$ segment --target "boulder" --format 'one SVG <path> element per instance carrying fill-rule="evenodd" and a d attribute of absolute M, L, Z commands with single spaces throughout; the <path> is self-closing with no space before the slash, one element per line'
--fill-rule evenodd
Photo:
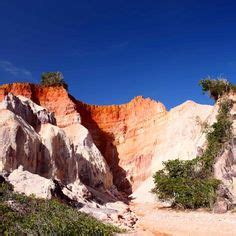
<path fill-rule="evenodd" d="M 23 193 L 27 195 L 28 196 L 33 195 L 38 198 L 50 199 L 52 196 L 52 191 L 54 190 L 55 186 L 52 180 L 51 179 L 47 179 L 36 174 L 33 174 L 27 171 L 23 171 L 23 166 L 19 166 L 17 170 L 16 168 L 8 177 L 8 181 L 13 185 L 15 191 L 19 193 Z"/>
<path fill-rule="evenodd" d="M 213 213 L 222 214 L 227 212 L 229 208 L 227 199 L 221 198 L 219 198 L 215 203 L 213 209 Z"/>

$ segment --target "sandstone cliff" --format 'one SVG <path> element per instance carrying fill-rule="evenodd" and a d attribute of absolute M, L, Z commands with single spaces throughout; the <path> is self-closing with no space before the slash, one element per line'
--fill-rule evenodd
<path fill-rule="evenodd" d="M 130 102 L 124 105 L 102 106 L 95 106 L 77 102 L 77 107 L 82 119 L 82 124 L 89 129 L 97 146 L 101 151 L 105 157 L 113 173 L 115 183 L 118 188 L 129 192 L 150 175 L 151 171 L 151 164 L 155 148 L 159 141 L 157 138 L 158 131 L 162 129 L 163 123 L 167 114 L 167 112 L 163 104 L 149 99 L 145 99 L 142 97 L 136 97 Z"/>
<path fill-rule="evenodd" d="M 63 128 L 72 143 L 78 138 L 74 129 L 68 127 L 80 124 L 87 128 L 94 142 L 99 150 L 105 158 L 113 174 L 113 180 L 116 186 L 121 190 L 130 193 L 134 190 L 155 171 L 161 167 L 162 161 L 175 158 L 188 159 L 194 158 L 199 144 L 202 138 L 201 127 L 201 122 L 205 121 L 212 111 L 212 107 L 198 104 L 189 101 L 169 111 L 167 111 L 163 104 L 147 98 L 137 97 L 128 103 L 123 105 L 101 106 L 91 105 L 78 101 L 67 93 L 65 89 L 61 87 L 42 87 L 38 85 L 28 84 L 13 84 L 0 86 L 0 100 L 10 92 L 16 95 L 22 95 L 27 97 L 39 105 L 44 107 L 49 111 L 54 113 L 58 127 Z"/>
<path fill-rule="evenodd" d="M 79 210 L 90 214 L 102 220 L 124 226 L 133 227 L 137 218 L 127 205 L 118 200 L 127 201 L 127 196 L 122 193 L 132 193 L 133 203 L 156 203 L 155 196 L 149 192 L 153 186 L 153 173 L 162 168 L 162 161 L 179 158 L 183 160 L 192 159 L 206 146 L 206 140 L 205 135 L 202 131 L 204 122 L 211 124 L 215 122 L 218 111 L 218 105 L 213 106 L 203 105 L 188 101 L 168 111 L 162 103 L 140 96 L 123 105 L 100 106 L 86 104 L 73 98 L 63 87 L 43 87 L 38 85 L 18 83 L 0 86 L 0 174 L 4 175 L 13 186 L 15 191 L 22 192 L 28 195 L 34 194 L 38 197 L 47 198 L 55 197 L 64 198 L 75 203 Z M 226 212 L 230 204 L 236 203 L 236 166 L 235 162 L 236 148 L 236 139 L 234 136 L 230 143 L 216 160 L 214 167 L 214 175 L 223 182 L 223 189 L 219 189 L 217 204 L 218 212 Z M 235 95 L 231 93 L 230 98 L 235 102 L 231 113 L 235 137 L 235 115 L 236 117 Z"/>
<path fill-rule="evenodd" d="M 14 83 L 12 84 L 8 84 L 0 86 L 0 101 L 2 101 L 5 95 L 6 95 L 10 92 L 17 96 L 17 95 L 21 95 L 32 100 L 35 103 L 45 108 L 49 111 L 54 113 L 59 127 L 64 127 L 74 123 L 80 122 L 80 116 L 76 110 L 76 103 L 74 103 L 71 97 L 63 87 L 45 87 L 33 84 L 27 83 Z"/>
<path fill-rule="evenodd" d="M 10 172 L 22 165 L 24 169 L 41 176 L 60 180 L 64 184 L 69 184 L 79 180 L 88 186 L 95 187 L 99 186 L 107 189 L 112 186 L 112 176 L 108 166 L 104 158 L 94 144 L 86 128 L 79 124 L 74 124 L 72 128 L 69 126 L 64 130 L 55 125 L 55 119 L 52 114 L 45 109 L 35 104 L 27 98 L 17 97 L 9 93 L 0 104 L 0 140 L 1 144 L 0 149 L 0 171 L 5 171 Z M 70 138 L 74 131 L 77 136 L 73 139 Z"/>
<path fill-rule="evenodd" d="M 79 210 L 106 222 L 129 228 L 133 226 L 137 220 L 134 214 L 130 211 L 129 206 L 119 200 L 125 201 L 127 199 L 120 193 L 119 193 L 113 183 L 112 173 L 104 158 L 94 143 L 88 130 L 77 121 L 62 128 L 56 126 L 57 121 L 52 113 L 46 109 L 36 104 L 31 100 L 20 95 L 16 96 L 9 92 L 0 104 L 0 177 L 4 176 L 13 186 L 15 191 L 29 195 L 33 194 L 39 198 L 49 198 L 56 197 L 69 204 L 71 204 Z"/>

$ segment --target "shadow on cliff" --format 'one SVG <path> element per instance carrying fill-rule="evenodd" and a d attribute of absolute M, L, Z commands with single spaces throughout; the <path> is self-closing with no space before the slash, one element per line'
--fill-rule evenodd
<path fill-rule="evenodd" d="M 113 134 L 105 132 L 100 129 L 96 123 L 96 122 L 91 119 L 89 125 L 85 123 L 81 123 L 89 130 L 95 144 L 98 148 L 106 160 L 109 167 L 113 175 L 113 182 L 119 191 L 126 193 L 129 196 L 132 192 L 132 187 L 126 176 L 126 172 L 123 168 L 119 166 L 120 159 L 119 158 L 119 154 L 115 145 L 114 144 L 115 139 Z"/>
<path fill-rule="evenodd" d="M 116 186 L 118 190 L 124 192 L 129 195 L 132 193 L 132 187 L 129 181 L 126 176 L 128 176 L 126 172 L 123 168 L 119 166 L 120 159 L 119 158 L 119 154 L 115 145 L 114 144 L 115 138 L 113 134 L 105 132 L 99 130 L 100 134 L 104 137 L 106 141 L 103 146 L 106 146 L 100 149 L 104 151 L 103 152 L 101 151 L 103 155 L 106 159 L 109 166 L 113 174 L 114 181 L 113 179 L 113 181 Z"/>
<path fill-rule="evenodd" d="M 132 188 L 131 184 L 127 178 L 127 174 L 125 170 L 121 167 L 119 165 L 120 160 L 119 158 L 119 154 L 115 145 L 114 144 L 115 138 L 113 134 L 112 133 L 104 132 L 93 119 L 90 111 L 88 105 L 76 100 L 72 97 L 71 97 L 77 105 L 77 110 L 81 116 L 82 120 L 82 125 L 86 127 L 89 131 L 95 144 L 102 154 L 106 160 L 109 167 L 113 175 L 113 182 L 115 186 L 116 186 L 118 190 L 124 193 L 128 196 L 132 193 Z"/>
<path fill-rule="evenodd" d="M 101 178 L 97 177 L 104 174 L 99 169 L 94 167 L 92 163 L 84 158 L 83 156 L 79 155 L 77 155 L 79 169 L 78 172 L 80 181 L 84 184 L 87 189 L 89 194 L 88 193 L 87 195 L 85 191 L 84 199 L 91 201 L 90 200 L 95 201 L 100 204 L 105 204 L 111 202 L 117 202 L 117 200 L 124 201 L 122 202 L 128 203 L 127 196 L 123 194 L 122 194 L 112 187 L 107 190 L 106 185 Z"/>

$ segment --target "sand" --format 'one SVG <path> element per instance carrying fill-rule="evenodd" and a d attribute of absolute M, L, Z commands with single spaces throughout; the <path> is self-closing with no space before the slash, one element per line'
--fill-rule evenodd
<path fill-rule="evenodd" d="M 178 235 L 176 236 L 183 235 L 200 236 L 204 235 L 211 236 L 211 235 L 218 236 L 231 236 L 236 235 L 236 213 L 231 212 L 224 214 L 214 214 L 205 210 L 191 211 L 178 211 L 167 208 L 158 208 L 158 204 L 152 203 L 132 203 L 131 206 L 132 210 L 136 213 L 139 218 L 136 228 L 137 233 L 133 235 Z"/>

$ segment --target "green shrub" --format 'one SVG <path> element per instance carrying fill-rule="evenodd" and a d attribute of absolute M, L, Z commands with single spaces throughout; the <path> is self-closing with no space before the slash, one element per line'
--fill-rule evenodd
<path fill-rule="evenodd" d="M 61 72 L 46 72 L 42 74 L 41 79 L 41 85 L 46 86 L 62 86 L 67 90 L 68 90 L 68 86 L 64 80 L 63 75 Z"/>
<path fill-rule="evenodd" d="M 115 232 L 121 232 L 123 231 L 111 225 L 107 225 L 84 213 L 79 212 L 78 210 L 62 203 L 55 199 L 51 200 L 37 199 L 33 197 L 28 197 L 24 195 L 15 193 L 10 190 L 6 184 L 0 184 L 0 235 L 27 235 L 25 234 L 34 235 L 85 235 L 83 236 L 92 235 L 111 235 Z M 8 204 L 11 200 L 12 207 Z"/>
<path fill-rule="evenodd" d="M 216 116 L 217 122 L 213 123 L 206 135 L 207 141 L 208 144 L 206 149 L 201 158 L 205 160 L 206 168 L 210 169 L 213 166 L 214 160 L 221 152 L 224 148 L 225 144 L 229 143 L 232 137 L 232 122 L 230 118 L 230 111 L 233 105 L 231 100 L 227 99 L 223 99 L 220 103 L 219 105 L 219 109 L 217 117 Z"/>
<path fill-rule="evenodd" d="M 188 161 L 184 162 L 178 161 L 181 163 L 181 167 L 177 172 L 175 171 L 166 172 L 168 166 L 176 165 L 171 161 L 167 161 L 169 162 L 164 163 L 164 170 L 158 171 L 154 176 L 155 187 L 152 191 L 157 194 L 160 200 L 167 200 L 172 201 L 172 207 L 184 208 L 188 208 L 193 209 L 201 207 L 211 207 L 215 201 L 216 197 L 216 190 L 220 182 L 219 180 L 209 178 L 205 179 L 197 178 L 189 176 L 188 175 L 190 171 L 186 170 L 188 165 Z M 182 172 L 187 175 L 176 175 Z"/>
<path fill-rule="evenodd" d="M 234 92 L 236 92 L 236 85 L 231 84 L 231 90 Z"/>

